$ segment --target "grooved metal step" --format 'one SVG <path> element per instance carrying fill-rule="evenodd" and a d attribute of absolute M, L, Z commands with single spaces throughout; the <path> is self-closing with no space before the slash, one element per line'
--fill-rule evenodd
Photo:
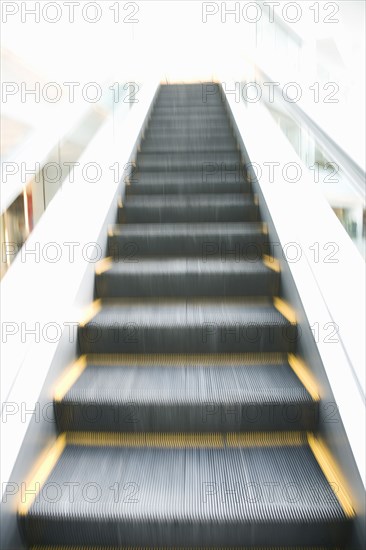
<path fill-rule="evenodd" d="M 177 115 L 180 116 L 186 115 L 191 116 L 214 115 L 214 116 L 218 115 L 222 116 L 223 115 L 227 116 L 227 112 L 223 107 L 222 103 L 220 102 L 215 105 L 210 104 L 202 102 L 198 105 L 194 105 L 188 104 L 186 105 L 182 104 L 176 105 L 178 104 L 169 105 L 162 103 L 156 104 L 153 110 L 152 115 L 154 118 L 158 116 L 171 116 L 173 117 Z"/>
<path fill-rule="evenodd" d="M 222 132 L 232 132 L 229 120 L 227 118 L 217 119 L 208 118 L 200 120 L 196 120 L 195 118 L 189 119 L 181 119 L 173 118 L 171 119 L 167 118 L 163 120 L 156 120 L 153 117 L 148 126 L 148 131 L 151 130 L 163 132 L 164 131 L 173 131 L 183 133 L 189 133 L 199 131 L 203 131 L 215 134 L 218 134 Z"/>
<path fill-rule="evenodd" d="M 144 133 L 144 140 L 157 140 L 161 139 L 174 140 L 179 138 L 187 140 L 201 140 L 216 139 L 233 140 L 233 129 L 229 126 L 221 127 L 216 129 L 212 128 L 207 128 L 200 126 L 195 126 L 193 129 L 191 126 L 166 128 L 168 127 L 161 126 L 159 127 L 148 127 Z M 144 141 L 142 141 L 143 146 Z"/>
<path fill-rule="evenodd" d="M 116 225 L 111 227 L 108 239 L 108 255 L 116 259 L 135 261 L 141 256 L 186 256 L 193 255 L 206 259 L 210 257 L 217 257 L 223 260 L 233 258 L 237 261 L 244 260 L 253 260 L 261 258 L 263 253 L 266 253 L 268 237 L 263 231 L 263 225 L 259 223 L 240 222 L 222 223 L 218 222 L 214 224 L 207 223 L 141 224 L 134 224 Z"/>
<path fill-rule="evenodd" d="M 237 355 L 233 354 L 211 355 L 146 355 L 113 355 L 84 357 L 79 376 L 65 394 L 55 399 L 55 414 L 60 431 L 161 432 L 212 432 L 274 430 L 314 430 L 318 416 L 318 402 L 313 400 L 288 363 L 286 354 Z"/>
<path fill-rule="evenodd" d="M 178 153 L 163 153 L 159 154 L 147 153 L 138 153 L 136 161 L 137 169 L 142 171 L 145 170 L 153 171 L 186 170 L 200 170 L 211 171 L 215 169 L 219 169 L 228 171 L 232 170 L 239 169 L 241 164 L 241 156 L 238 151 L 233 153 L 232 152 Z"/>
<path fill-rule="evenodd" d="M 118 223 L 149 223 L 222 222 L 240 222 L 244 221 L 253 222 L 258 220 L 258 205 L 254 204 L 252 195 L 236 194 L 212 194 L 208 196 L 204 194 L 196 194 L 192 195 L 160 195 L 129 196 L 118 210 Z"/>
<path fill-rule="evenodd" d="M 176 102 L 184 102 L 189 105 L 193 105 L 197 101 L 197 105 L 205 105 L 211 102 L 224 103 L 225 101 L 220 86 L 214 89 L 203 86 L 194 90 L 169 90 L 162 86 L 155 100 L 155 105 L 159 103 Z"/>
<path fill-rule="evenodd" d="M 225 100 L 220 96 L 207 96 L 203 93 L 204 94 L 197 95 L 190 98 L 186 96 L 177 97 L 177 96 L 170 97 L 166 96 L 161 98 L 159 96 L 154 105 L 154 109 L 167 108 L 179 109 L 180 108 L 184 108 L 203 109 L 201 110 L 209 109 L 210 107 L 214 108 L 225 107 Z"/>
<path fill-rule="evenodd" d="M 329 550 L 329 547 L 300 546 L 292 547 L 275 547 L 271 546 L 251 547 L 236 547 L 225 547 L 225 550 Z M 82 548 L 74 546 L 67 546 L 67 547 L 58 545 L 56 546 L 43 546 L 36 545 L 29 550 L 96 550 L 89 546 Z M 153 547 L 124 547 L 126 546 L 111 547 L 99 546 L 97 550 L 161 550 L 161 548 Z M 203 548 L 202 546 L 198 547 L 194 547 L 190 546 L 189 550 L 223 550 L 215 546 L 211 546 Z M 175 547 L 165 547 L 164 550 L 187 550 L 187 548 L 173 546 Z M 336 547 L 331 547 L 335 550 L 347 550 L 338 546 Z"/>
<path fill-rule="evenodd" d="M 186 99 L 185 100 L 190 103 L 197 99 L 201 102 L 212 100 L 223 100 L 223 98 L 220 85 L 211 83 L 200 83 L 202 84 L 188 85 L 161 85 L 157 99 L 158 100 L 165 101 L 169 99 L 180 100 Z"/>
<path fill-rule="evenodd" d="M 203 97 L 201 102 L 197 105 L 189 103 L 185 104 L 182 103 L 178 104 L 170 104 L 163 101 L 155 103 L 151 116 L 155 118 L 159 116 L 173 116 L 177 115 L 179 116 L 187 114 L 189 116 L 197 115 L 198 117 L 211 115 L 216 116 L 227 116 L 227 112 L 224 104 L 220 101 L 215 104 L 205 103 Z"/>
<path fill-rule="evenodd" d="M 245 169 L 242 167 L 235 171 L 229 172 L 218 167 L 214 166 L 206 169 L 187 172 L 175 171 L 157 173 L 151 172 L 139 172 L 135 171 L 131 176 L 130 184 L 126 186 L 126 194 L 152 195 L 153 194 L 163 195 L 172 194 L 199 194 L 206 193 L 208 197 L 212 193 L 245 193 L 250 192 L 250 185 L 245 178 Z"/>
<path fill-rule="evenodd" d="M 168 82 L 161 85 L 159 91 L 160 97 L 164 97 L 166 95 L 172 95 L 176 96 L 188 94 L 193 93 L 191 94 L 199 93 L 203 90 L 219 93 L 221 89 L 221 85 L 217 82 L 208 81 L 204 82 L 200 82 L 180 83 L 175 82 L 171 83 Z"/>
<path fill-rule="evenodd" d="M 227 114 L 222 109 L 214 110 L 210 109 L 200 110 L 200 114 L 193 112 L 179 112 L 176 110 L 172 112 L 160 111 L 153 115 L 153 122 L 155 125 L 168 123 L 171 121 L 181 124 L 182 123 L 203 123 L 201 124 L 210 123 L 227 124 L 228 122 Z"/>
<path fill-rule="evenodd" d="M 79 346 L 81 353 L 203 353 L 240 352 L 293 352 L 298 337 L 296 325 L 291 324 L 274 306 L 270 299 L 221 298 L 196 298 L 128 298 L 101 302 L 100 308 L 90 320 L 80 325 L 78 333 Z"/>
<path fill-rule="evenodd" d="M 179 84 L 162 84 L 159 90 L 159 97 L 164 98 L 168 96 L 178 97 L 185 96 L 189 96 L 191 99 L 193 95 L 197 95 L 201 96 L 203 92 L 211 97 L 220 96 L 221 92 L 221 85 L 217 83 L 207 82 L 201 82 L 203 83 Z"/>
<path fill-rule="evenodd" d="M 97 271 L 96 278 L 96 296 L 101 298 L 169 296 L 272 296 L 278 294 L 279 286 L 279 273 L 266 266 L 261 259 L 254 262 L 246 261 L 236 261 L 232 258 L 223 259 L 217 258 L 175 258 L 155 257 L 153 258 L 140 258 L 138 262 L 130 261 L 108 262 Z"/>
<path fill-rule="evenodd" d="M 226 102 L 222 95 L 214 95 L 206 94 L 203 90 L 203 93 L 175 96 L 159 95 L 154 104 L 153 113 L 157 110 L 168 108 L 178 108 L 193 109 L 202 112 L 211 108 L 214 109 L 220 109 L 224 112 L 226 112 Z"/>
<path fill-rule="evenodd" d="M 236 143 L 233 136 L 222 137 L 213 135 L 209 136 L 197 136 L 179 135 L 164 137 L 149 137 L 144 140 L 141 145 L 141 151 L 149 153 L 155 152 L 156 153 L 169 152 L 173 153 L 202 152 L 215 152 L 222 153 L 235 151 L 236 147 Z"/>
<path fill-rule="evenodd" d="M 29 544 L 47 544 L 118 545 L 166 546 L 171 545 L 253 545 L 266 545 L 270 539 L 273 546 L 296 545 L 300 537 L 303 545 L 335 544 L 343 545 L 350 530 L 350 523 L 315 458 L 306 436 L 298 432 L 291 434 L 284 432 L 279 435 L 182 435 L 152 436 L 141 434 L 102 436 L 68 434 L 66 443 L 56 464 L 47 478 L 36 500 L 32 502 L 27 515 L 19 517 Z M 57 499 L 51 503 L 46 488 L 59 487 Z M 70 486 L 73 497 L 70 503 Z"/>

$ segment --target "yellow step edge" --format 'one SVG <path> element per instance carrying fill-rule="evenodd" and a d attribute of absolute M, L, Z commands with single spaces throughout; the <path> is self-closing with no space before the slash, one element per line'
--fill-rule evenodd
<path fill-rule="evenodd" d="M 308 432 L 307 437 L 308 443 L 317 461 L 341 506 L 343 509 L 346 517 L 351 518 L 355 516 L 355 511 L 352 505 L 352 501 L 350 495 L 347 484 L 339 466 L 324 441 L 321 437 L 316 437 L 313 433 Z"/>
<path fill-rule="evenodd" d="M 277 297 L 274 297 L 273 302 L 274 306 L 291 324 L 296 325 L 297 321 L 295 312 L 289 304 L 281 298 Z"/>
<path fill-rule="evenodd" d="M 102 305 L 101 299 L 97 299 L 88 307 L 79 323 L 81 327 L 85 326 L 100 310 Z"/>
<path fill-rule="evenodd" d="M 320 397 L 319 398 L 318 387 L 316 381 L 308 366 L 303 360 L 291 353 L 288 353 L 288 362 L 294 372 L 310 395 L 314 401 L 319 401 Z"/>
<path fill-rule="evenodd" d="M 88 446 L 135 447 L 155 447 L 172 448 L 195 447 L 202 447 L 219 448 L 224 446 L 223 439 L 220 434 L 170 433 L 159 433 L 155 432 L 149 433 L 138 433 L 94 432 L 66 432 L 66 438 L 67 444 L 73 445 Z"/>
<path fill-rule="evenodd" d="M 56 388 L 54 394 L 54 400 L 58 402 L 62 401 L 62 400 L 66 394 L 80 376 L 85 369 L 87 365 L 87 360 L 86 355 L 82 355 L 71 365 L 67 368 L 60 378 L 56 383 Z"/>
<path fill-rule="evenodd" d="M 109 270 L 110 270 L 113 265 L 113 258 L 110 256 L 104 258 L 98 262 L 97 262 L 95 271 L 96 275 L 99 275 Z"/>
<path fill-rule="evenodd" d="M 264 254 L 263 257 L 263 262 L 266 266 L 267 267 L 278 273 L 280 273 L 281 269 L 280 268 L 280 262 L 275 258 L 271 256 Z"/>
<path fill-rule="evenodd" d="M 273 447 L 286 446 L 298 446 L 307 444 L 307 437 L 305 432 L 295 431 L 288 432 L 256 432 L 234 433 L 163 433 L 153 432 L 149 433 L 95 432 L 66 432 L 66 444 L 85 446 L 140 447 L 188 448 L 197 447 L 219 448 L 230 447 L 275 446 Z"/>
<path fill-rule="evenodd" d="M 296 431 L 289 432 L 284 431 L 285 432 L 235 432 L 226 434 L 227 446 L 230 447 L 271 447 L 294 446 L 300 446 L 306 444 L 306 435 L 304 432 Z"/>
<path fill-rule="evenodd" d="M 37 496 L 42 486 L 43 486 L 60 457 L 66 445 L 66 434 L 61 434 L 52 444 L 41 453 L 28 479 L 25 483 L 26 491 L 24 495 L 22 495 L 22 500 L 18 508 L 18 513 L 21 515 L 26 515 Z"/>
<path fill-rule="evenodd" d="M 119 208 L 123 208 L 124 207 L 122 198 L 120 195 L 118 198 L 118 206 Z"/>

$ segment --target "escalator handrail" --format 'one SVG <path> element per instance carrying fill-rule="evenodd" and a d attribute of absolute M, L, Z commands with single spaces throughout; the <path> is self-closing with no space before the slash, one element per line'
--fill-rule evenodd
<path fill-rule="evenodd" d="M 341 166 L 354 190 L 361 199 L 365 201 L 365 188 L 366 174 L 360 165 L 337 143 L 316 123 L 314 119 L 307 114 L 297 103 L 287 102 L 283 99 L 282 89 L 280 85 L 273 86 L 276 96 L 287 111 L 300 125 L 304 125 L 332 159 L 337 162 Z M 256 74 L 259 73 L 260 77 L 264 81 L 274 84 L 275 82 L 261 67 L 255 65 Z"/>

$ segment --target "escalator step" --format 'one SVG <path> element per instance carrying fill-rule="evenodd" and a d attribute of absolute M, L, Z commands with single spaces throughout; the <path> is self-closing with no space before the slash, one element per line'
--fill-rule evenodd
<path fill-rule="evenodd" d="M 163 432 L 218 432 L 258 430 L 314 430 L 318 415 L 318 402 L 312 398 L 290 366 L 286 354 L 237 355 L 233 354 L 211 355 L 145 355 L 120 355 L 92 356 L 81 358 L 82 366 L 74 365 L 70 371 L 80 369 L 80 375 L 64 395 L 58 395 L 56 387 L 55 414 L 60 431 Z M 65 378 L 70 376 L 68 371 Z"/>
<path fill-rule="evenodd" d="M 193 128 L 187 124 L 184 128 L 178 126 L 169 128 L 163 126 L 157 127 L 149 127 L 145 130 L 144 135 L 145 140 L 151 139 L 159 139 L 174 140 L 178 138 L 188 140 L 193 139 L 197 141 L 199 140 L 218 139 L 226 140 L 234 138 L 232 127 L 228 126 L 222 126 L 217 129 L 207 128 L 195 126 Z M 234 150 L 237 147 L 233 147 Z M 142 143 L 143 146 L 144 141 Z"/>
<path fill-rule="evenodd" d="M 184 84 L 175 84 L 161 85 L 159 91 L 158 98 L 164 99 L 170 97 L 179 98 L 184 97 L 188 97 L 190 101 L 195 97 L 203 98 L 201 97 L 205 96 L 214 98 L 215 97 L 221 97 L 221 87 L 218 83 L 206 82 L 207 83 Z"/>
<path fill-rule="evenodd" d="M 202 93 L 202 90 L 208 91 L 219 94 L 221 90 L 220 84 L 216 82 L 209 82 L 186 83 L 169 83 L 160 85 L 159 93 L 160 97 L 164 97 L 169 94 L 177 96 L 182 95 L 189 94 Z"/>
<path fill-rule="evenodd" d="M 204 193 L 208 194 L 213 193 L 246 193 L 250 191 L 250 185 L 245 178 L 245 169 L 241 167 L 235 171 L 228 171 L 216 166 L 210 166 L 206 169 L 187 172 L 175 171 L 163 172 L 159 173 L 155 172 L 134 172 L 130 179 L 130 184 L 126 186 L 126 194 L 165 194 L 197 194 Z"/>
<path fill-rule="evenodd" d="M 162 124 L 162 125 L 173 121 L 179 123 L 200 123 L 204 124 L 207 122 L 216 122 L 219 124 L 228 124 L 228 118 L 225 110 L 221 108 L 219 109 L 210 109 L 200 110 L 199 114 L 191 111 L 181 112 L 176 110 L 160 111 L 152 115 L 152 122 L 157 125 Z"/>
<path fill-rule="evenodd" d="M 254 262 L 246 261 L 236 261 L 232 257 L 223 261 L 219 258 L 171 258 L 157 257 L 155 258 L 140 258 L 138 262 L 130 261 L 113 262 L 109 260 L 101 262 L 96 274 L 96 296 L 100 298 L 157 296 L 272 296 L 278 294 L 280 274 L 275 270 L 265 265 L 261 259 Z"/>
<path fill-rule="evenodd" d="M 24 507 L 19 520 L 29 544 L 57 545 L 61 540 L 64 545 L 141 545 L 145 546 L 192 545 L 238 546 L 255 545 L 296 546 L 301 536 L 301 545 L 344 545 L 350 530 L 350 519 L 337 499 L 314 454 L 314 437 L 300 432 L 208 434 L 80 434 L 73 432 L 59 438 L 53 460 L 54 465 L 37 496 Z M 57 498 L 50 499 L 57 487 Z"/>
<path fill-rule="evenodd" d="M 148 153 L 156 153 L 169 152 L 173 153 L 202 152 L 220 152 L 235 151 L 236 147 L 236 143 L 233 136 L 224 137 L 218 136 L 210 136 L 204 137 L 200 136 L 180 135 L 164 137 L 149 137 L 144 140 L 141 145 L 141 151 Z"/>
<path fill-rule="evenodd" d="M 228 170 L 234 170 L 240 168 L 241 162 L 241 156 L 239 152 L 209 152 L 201 153 L 197 152 L 187 153 L 163 153 L 159 154 L 147 153 L 138 153 L 136 163 L 138 170 L 162 171 L 177 170 L 200 170 L 209 169 L 213 170 L 214 168 Z"/>
<path fill-rule="evenodd" d="M 207 81 L 208 82 L 182 83 L 173 83 L 161 84 L 159 91 L 160 97 L 164 97 L 167 95 L 172 95 L 176 96 L 190 94 L 197 94 L 202 93 L 202 90 L 210 90 L 211 92 L 220 93 L 221 87 L 219 83 Z"/>
<path fill-rule="evenodd" d="M 203 194 L 191 195 L 178 195 L 151 195 L 128 197 L 118 211 L 118 223 L 149 223 L 222 222 L 239 222 L 244 221 L 253 222 L 258 220 L 258 206 L 254 203 L 251 195 L 237 194 L 213 194 L 209 195 Z"/>
<path fill-rule="evenodd" d="M 253 260 L 261 258 L 266 251 L 266 245 L 268 237 L 263 230 L 263 223 L 235 223 L 218 223 L 212 224 L 208 223 L 136 224 L 116 225 L 111 227 L 108 239 L 108 247 L 109 255 L 116 259 L 129 260 L 133 261 L 143 256 L 187 256 L 192 255 L 199 256 L 204 259 L 211 257 L 217 257 L 223 260 L 234 257 L 237 261 L 244 260 Z"/>
<path fill-rule="evenodd" d="M 182 103 L 188 105 L 196 105 L 200 106 L 224 104 L 224 98 L 219 87 L 213 88 L 204 85 L 194 90 L 169 90 L 162 87 L 159 94 L 156 99 L 155 105 L 174 103 Z"/>
<path fill-rule="evenodd" d="M 185 98 L 187 103 L 190 106 L 194 105 L 194 102 L 197 98 L 199 101 L 199 105 L 206 106 L 208 105 L 209 101 L 214 101 L 219 102 L 220 105 L 225 105 L 225 99 L 221 92 L 221 90 L 219 89 L 213 93 L 204 87 L 202 87 L 191 93 L 187 93 L 187 91 L 183 91 L 183 93 L 173 93 L 175 94 L 162 93 L 158 94 L 154 102 L 154 106 L 160 103 L 163 103 L 175 100 L 178 101 L 183 101 Z"/>
<path fill-rule="evenodd" d="M 222 133 L 233 133 L 228 119 L 225 118 L 221 119 L 213 119 L 209 118 L 202 120 L 191 119 L 191 120 L 184 119 L 180 120 L 174 119 L 168 119 L 157 121 L 153 118 L 150 122 L 147 131 L 151 131 L 163 133 L 164 132 L 173 132 L 185 134 L 186 133 L 195 133 L 204 131 L 204 132 L 218 135 Z"/>
<path fill-rule="evenodd" d="M 297 326 L 286 319 L 274 306 L 272 300 L 264 298 L 194 298 L 126 298 L 95 303 L 91 318 L 79 326 L 78 337 L 81 353 L 201 353 L 242 352 L 293 352 L 298 337 Z"/>
<path fill-rule="evenodd" d="M 153 110 L 152 115 L 155 119 L 156 116 L 181 116 L 185 115 L 192 116 L 198 116 L 219 115 L 225 114 L 227 117 L 227 113 L 223 105 L 224 104 L 219 103 L 215 105 L 210 104 L 202 102 L 202 103 L 198 105 L 185 104 L 173 104 L 169 105 L 160 103 L 156 104 Z"/>
<path fill-rule="evenodd" d="M 258 547 L 240 547 L 237 546 L 233 547 L 225 547 L 225 550 L 330 550 L 330 548 L 309 546 L 283 547 L 264 546 Z M 79 547 L 81 546 L 59 546 L 61 545 L 53 546 L 48 546 L 38 545 L 30 547 L 30 550 L 96 550 L 95 547 L 87 546 Z M 161 550 L 161 548 L 155 547 L 136 547 L 116 546 L 110 547 L 112 546 L 104 547 L 98 546 L 97 550 Z M 211 546 L 207 547 L 194 547 L 190 546 L 189 550 L 224 550 L 221 548 Z M 187 547 L 179 547 L 176 546 L 172 547 L 164 547 L 164 550 L 188 550 Z M 347 550 L 344 548 L 332 547 L 332 550 Z"/>
<path fill-rule="evenodd" d="M 177 109 L 183 108 L 192 109 L 201 109 L 203 110 L 211 108 L 225 108 L 225 103 L 222 96 L 212 96 L 200 93 L 202 94 L 191 97 L 181 95 L 181 96 L 162 97 L 157 99 L 154 105 L 154 109 L 166 109 L 170 108 Z"/>

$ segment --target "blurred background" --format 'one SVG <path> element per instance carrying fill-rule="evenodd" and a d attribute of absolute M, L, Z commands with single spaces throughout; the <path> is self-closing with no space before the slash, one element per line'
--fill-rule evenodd
<path fill-rule="evenodd" d="M 364 182 L 365 156 L 365 3 L 360 1 L 316 2 L 203 2 L 189 1 L 87 2 L 82 0 L 78 3 L 52 2 L 2 2 L 1 194 L 1 277 L 6 273 L 15 255 L 14 248 L 20 249 L 81 154 L 106 119 L 113 116 L 116 125 L 123 133 L 123 113 L 138 101 L 138 90 L 149 80 L 157 77 L 166 82 L 181 81 L 233 80 L 239 84 L 239 100 L 249 106 L 256 101 L 263 102 L 323 192 L 359 252 L 364 255 L 366 234 Z"/>

